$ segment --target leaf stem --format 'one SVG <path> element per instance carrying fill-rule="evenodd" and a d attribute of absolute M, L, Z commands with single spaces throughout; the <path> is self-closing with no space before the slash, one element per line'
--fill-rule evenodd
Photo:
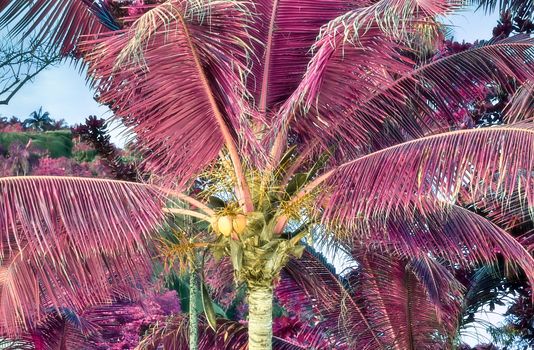
<path fill-rule="evenodd" d="M 163 208 L 163 212 L 173 214 L 185 216 L 195 217 L 208 222 L 212 222 L 210 216 L 191 210 L 184 209 L 178 208 Z"/>
<path fill-rule="evenodd" d="M 177 15 L 182 25 L 187 42 L 189 46 L 203 86 L 214 113 L 215 118 L 219 126 L 233 164 L 237 181 L 238 193 L 238 197 L 246 212 L 250 212 L 254 210 L 252 199 L 249 188 L 247 184 L 241 160 L 234 140 L 215 99 L 204 71 L 199 57 L 185 21 L 181 13 Z"/>

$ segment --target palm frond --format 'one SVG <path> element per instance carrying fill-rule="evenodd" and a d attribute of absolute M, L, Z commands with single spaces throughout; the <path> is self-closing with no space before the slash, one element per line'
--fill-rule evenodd
<path fill-rule="evenodd" d="M 520 36 L 474 48 L 457 54 L 441 58 L 417 67 L 398 54 L 399 46 L 377 33 L 375 27 L 370 27 L 366 33 L 359 38 L 361 45 L 334 46 L 325 41 L 310 64 L 306 77 L 293 98 L 296 105 L 310 106 L 311 110 L 304 116 L 296 115 L 295 130 L 305 138 L 318 139 L 325 145 L 334 144 L 349 155 L 362 154 L 410 139 L 449 129 L 455 122 L 453 115 L 460 107 L 483 98 L 483 88 L 488 84 L 501 86 L 505 91 L 513 91 L 516 84 L 521 84 L 534 76 L 534 40 L 525 36 Z"/>
<path fill-rule="evenodd" d="M 385 349 L 391 344 L 392 339 L 383 337 L 383 329 L 378 325 L 372 323 L 366 318 L 364 305 L 359 304 L 358 300 L 351 295 L 344 281 L 332 270 L 325 265 L 323 260 L 306 250 L 300 260 L 291 259 L 283 270 L 282 279 L 276 290 L 278 299 L 287 301 L 294 300 L 302 308 L 310 307 L 312 314 L 319 315 L 321 320 L 325 320 L 320 324 L 334 334 L 337 342 L 349 345 L 349 348 L 368 349 L 376 348 Z"/>
<path fill-rule="evenodd" d="M 461 298 L 460 284 L 441 266 L 436 261 L 428 259 L 422 264 L 422 260 L 410 261 L 405 261 L 388 254 L 365 251 L 356 255 L 356 259 L 363 265 L 355 285 L 356 293 L 361 293 L 362 299 L 369 321 L 375 324 L 381 324 L 386 334 L 393 334 L 396 348 L 401 349 L 415 349 L 452 348 L 451 340 L 455 333 Z M 439 303 L 435 303 L 429 298 L 428 289 L 429 284 L 439 285 Z"/>
<path fill-rule="evenodd" d="M 35 34 L 35 40 L 52 49 L 59 48 L 63 54 L 71 53 L 78 45 L 81 36 L 88 35 L 95 35 L 108 30 L 115 30 L 120 27 L 107 8 L 107 2 L 82 0 L 66 0 L 62 1 L 48 0 L 27 1 L 23 0 L 1 0 L 0 5 L 0 27 L 5 27 L 13 25 L 10 29 L 10 35 L 21 35 L 25 37 L 31 34 Z"/>
<path fill-rule="evenodd" d="M 216 333 L 213 331 L 205 321 L 201 319 L 199 323 L 199 341 L 198 345 L 200 349 L 226 350 L 233 349 L 245 349 L 248 341 L 247 327 L 237 322 L 226 320 L 218 320 Z M 168 349 L 185 350 L 189 349 L 188 342 L 188 319 L 181 315 L 170 317 L 164 325 L 157 325 L 152 329 L 150 333 L 139 345 L 139 350 L 155 350 L 161 348 Z"/>
<path fill-rule="evenodd" d="M 251 153 L 249 146 L 256 141 L 249 123 L 247 108 L 242 99 L 246 93 L 242 77 L 246 70 L 247 40 L 248 14 L 239 2 L 229 1 L 205 2 L 203 16 L 186 6 L 186 2 L 172 1 L 155 7 L 137 19 L 127 32 L 86 43 L 87 58 L 90 63 L 90 72 L 97 81 L 101 102 L 109 104 L 116 114 L 135 132 L 141 146 L 145 152 L 145 159 L 148 169 L 161 176 L 170 174 L 180 184 L 192 178 L 207 164 L 213 161 L 225 143 L 231 154 L 237 154 L 236 145 L 240 147 L 244 158 L 261 159 L 261 152 Z"/>
<path fill-rule="evenodd" d="M 70 349 L 91 350 L 97 349 L 89 340 L 90 336 L 98 334 L 97 326 L 92 324 L 81 316 L 67 309 L 60 309 L 58 313 L 54 312 L 46 316 L 46 318 L 37 329 L 32 331 L 27 337 L 31 339 L 37 349 L 56 350 Z M 91 327 L 91 333 L 87 333 L 87 327 Z"/>
<path fill-rule="evenodd" d="M 353 235 L 347 241 L 349 245 L 358 247 L 363 244 L 374 249 L 380 249 L 385 248 L 401 256 L 426 260 L 428 256 L 444 261 L 454 266 L 458 266 L 469 269 L 481 264 L 494 264 L 503 258 L 507 268 L 506 272 L 511 276 L 518 273 L 518 268 L 522 269 L 529 280 L 533 280 L 534 272 L 533 267 L 534 259 L 525 247 L 515 238 L 507 232 L 482 216 L 463 208 L 456 206 L 451 206 L 446 213 L 440 213 L 440 208 L 436 208 L 433 214 L 428 212 L 421 214 L 419 210 L 415 208 L 408 214 L 411 218 L 390 218 L 385 222 L 378 223 L 374 226 L 368 223 L 372 228 L 361 231 L 352 231 Z M 430 298 L 435 298 L 435 292 L 436 288 L 430 285 L 428 289 Z"/>
<path fill-rule="evenodd" d="M 0 338 L 0 348 L 4 350 L 35 350 L 35 346 L 30 341 L 17 339 Z"/>
<path fill-rule="evenodd" d="M 522 197 L 522 193 L 516 192 L 510 195 L 503 202 L 503 196 L 496 190 L 498 184 L 494 183 L 490 188 L 487 194 L 480 196 L 474 196 L 465 189 L 460 193 L 459 200 L 459 205 L 486 218 L 498 226 L 509 232 L 520 241 L 524 238 L 529 237 L 518 237 L 523 235 L 528 236 L 534 229 L 533 215 L 525 205 Z"/>
<path fill-rule="evenodd" d="M 510 99 L 508 103 L 503 110 L 504 114 L 504 120 L 510 124 L 524 120 L 530 120 L 534 119 L 534 80 L 527 81 L 517 89 Z"/>
<path fill-rule="evenodd" d="M 499 299 L 506 298 L 509 291 L 504 288 L 500 289 L 503 284 L 506 277 L 501 269 L 496 265 L 485 265 L 480 268 L 471 276 L 462 306 L 463 307 L 461 324 L 464 327 L 471 322 L 476 321 L 475 314 L 491 301 L 495 301 Z"/>
<path fill-rule="evenodd" d="M 264 113 L 287 98 L 297 86 L 301 80 L 311 56 L 309 52 L 319 34 L 321 26 L 352 8 L 367 2 L 367 0 L 352 0 L 348 1 L 334 0 L 326 1 L 304 0 L 262 0 L 254 2 L 254 8 L 250 10 L 255 14 L 250 34 L 255 37 L 253 66 L 248 84 L 258 109 Z"/>
<path fill-rule="evenodd" d="M 408 260 L 388 251 L 388 247 L 383 247 L 379 250 L 355 247 L 354 256 L 360 266 L 343 278 L 333 272 L 321 257 L 307 251 L 301 260 L 291 260 L 284 271 L 282 280 L 277 288 L 278 299 L 285 302 L 294 299 L 295 303 L 305 307 L 312 306 L 312 312 L 319 320 L 312 319 L 308 321 L 324 328 L 335 342 L 337 348 L 358 349 L 409 349 L 407 337 L 413 335 L 412 343 L 418 349 L 430 345 L 441 345 L 446 343 L 443 337 L 433 337 L 439 333 L 446 338 L 453 335 L 456 325 L 460 300 L 460 286 L 445 268 L 434 260 L 424 261 L 420 259 Z M 410 312 L 412 319 L 408 319 Z"/>
<path fill-rule="evenodd" d="M 202 319 L 199 323 L 199 349 L 204 350 L 229 350 L 246 349 L 248 345 L 247 326 L 237 321 L 218 319 L 217 328 L 215 332 Z M 140 343 L 139 350 L 155 350 L 161 347 L 168 349 L 185 350 L 189 349 L 188 344 L 188 320 L 182 316 L 175 316 L 168 320 L 165 325 L 160 325 L 153 328 L 150 334 Z M 310 328 L 302 331 L 293 339 L 288 339 L 276 336 L 273 337 L 273 350 L 333 349 L 330 347 L 324 347 L 324 341 L 322 334 L 318 334 L 316 329 Z"/>
<path fill-rule="evenodd" d="M 340 221 L 350 225 L 370 219 L 385 219 L 396 212 L 406 214 L 414 205 L 424 213 L 434 211 L 435 207 L 425 210 L 425 203 L 454 203 L 461 189 L 482 196 L 488 193 L 492 190 L 507 199 L 517 190 L 521 195 L 520 199 L 524 206 L 532 207 L 534 203 L 534 193 L 532 173 L 534 166 L 534 123 L 523 123 L 510 126 L 455 131 L 425 137 L 380 150 L 347 163 L 317 179 L 315 183 L 325 180 L 330 188 L 327 205 L 324 216 L 327 221 Z M 431 200 L 418 201 L 424 196 Z"/>
<path fill-rule="evenodd" d="M 109 302 L 115 286 L 125 286 L 142 287 L 150 272 L 150 256 L 146 239 L 163 219 L 163 199 L 160 191 L 145 185 L 118 181 L 83 178 L 51 177 L 19 177 L 15 178 L 0 178 L 0 204 L 3 214 L 0 218 L 0 262 L 3 270 L 0 289 L 0 329 L 7 334 L 17 334 L 38 324 L 47 308 L 65 307 L 79 312 L 88 305 Z M 132 296 L 136 288 L 123 288 L 124 294 Z"/>
<path fill-rule="evenodd" d="M 482 8 L 487 14 L 492 13 L 496 10 L 503 11 L 507 10 L 511 10 L 515 14 L 527 17 L 532 17 L 534 14 L 534 3 L 529 0 L 470 0 L 470 3 L 474 5 L 478 5 L 478 8 Z"/>
<path fill-rule="evenodd" d="M 431 41 L 440 36 L 437 26 L 432 17 L 446 12 L 458 6 L 458 1 L 438 0 L 423 3 L 411 0 L 381 0 L 348 12 L 331 21 L 324 26 L 318 40 L 314 46 L 315 53 L 307 68 L 304 78 L 290 97 L 280 109 L 273 132 L 281 137 L 287 132 L 288 124 L 301 114 L 310 119 L 303 124 L 301 119 L 292 124 L 296 132 L 305 139 L 315 136 L 318 129 L 328 129 L 329 124 L 334 124 L 345 111 L 363 96 L 390 82 L 397 76 L 408 72 L 413 64 L 410 59 L 401 54 L 402 51 L 411 51 L 410 42 L 414 36 L 425 37 L 425 41 Z M 277 138 L 276 143 L 281 143 Z"/>
<path fill-rule="evenodd" d="M 453 11 L 458 9 L 464 4 L 463 0 L 432 0 L 428 1 L 406 0 L 380 0 L 365 3 L 366 6 L 351 10 L 332 20 L 325 25 L 321 32 L 321 36 L 337 33 L 341 35 L 345 41 L 358 42 L 360 34 L 365 32 L 370 26 L 374 24 L 379 28 L 381 32 L 397 39 L 404 39 L 415 31 L 411 20 L 415 17 L 423 20 L 439 16 L 443 16 L 449 14 Z M 424 25 L 424 20 L 419 23 Z"/>

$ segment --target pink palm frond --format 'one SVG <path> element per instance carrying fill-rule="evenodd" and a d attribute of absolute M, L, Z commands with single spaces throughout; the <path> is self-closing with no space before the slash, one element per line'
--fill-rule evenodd
<path fill-rule="evenodd" d="M 324 328 L 336 342 L 336 348 L 345 349 L 371 349 L 376 348 L 407 349 L 406 334 L 415 334 L 413 341 L 417 349 L 427 346 L 440 346 L 444 344 L 444 338 L 431 338 L 431 334 L 439 334 L 446 337 L 453 336 L 456 326 L 461 294 L 461 287 L 451 274 L 435 260 L 408 259 L 389 252 L 383 247 L 378 250 L 354 250 L 354 257 L 360 265 L 345 277 L 338 276 L 316 255 L 306 252 L 301 260 L 292 260 L 285 269 L 282 280 L 277 288 L 277 294 L 283 301 L 297 298 L 311 304 L 313 314 L 321 319 L 319 326 Z M 407 308 L 410 302 L 421 306 L 425 311 L 414 313 L 412 323 L 406 318 L 411 310 Z M 422 331 L 423 327 L 430 331 Z"/>
<path fill-rule="evenodd" d="M 471 193 L 482 195 L 488 193 L 493 184 L 497 184 L 495 190 L 503 195 L 512 195 L 517 189 L 521 194 L 523 203 L 531 208 L 534 204 L 534 190 L 532 186 L 532 179 L 534 139 L 534 127 L 530 122 L 510 126 L 456 131 L 429 136 L 393 146 L 356 159 L 343 165 L 315 180 L 316 184 L 323 180 L 332 188 L 324 216 L 327 221 L 338 220 L 350 224 L 355 223 L 362 218 L 384 218 L 411 208 L 414 202 L 425 214 L 424 202 L 419 204 L 418 198 L 428 197 L 442 203 L 455 201 L 461 190 L 465 189 Z"/>
<path fill-rule="evenodd" d="M 35 40 L 51 46 L 53 48 L 59 48 L 65 55 L 71 52 L 77 47 L 80 37 L 86 35 L 96 35 L 107 30 L 102 21 L 90 10 L 90 6 L 84 1 L 80 0 L 66 0 L 62 1 L 46 0 L 29 1 L 23 0 L 0 0 L 0 26 L 4 26 L 15 22 L 15 26 L 11 29 L 11 33 L 15 35 L 21 34 L 27 37 L 30 33 L 35 34 Z"/>
<path fill-rule="evenodd" d="M 255 101 L 255 105 L 261 113 L 265 113 L 273 108 L 276 104 L 284 101 L 297 86 L 302 78 L 311 57 L 309 52 L 319 34 L 321 27 L 329 21 L 352 9 L 365 4 L 369 0 L 352 0 L 348 1 L 334 0 L 323 1 L 307 0 L 256 0 L 251 11 L 254 15 L 251 33 L 258 40 L 254 44 L 254 56 L 251 74 L 248 79 L 248 86 Z"/>
<path fill-rule="evenodd" d="M 228 1 L 207 3 L 201 10 L 206 12 L 205 17 L 200 13 L 188 10 L 185 3 L 176 1 L 159 5 L 138 18 L 126 32 L 85 43 L 91 73 L 96 80 L 102 103 L 108 103 L 125 124 L 131 127 L 144 148 L 148 169 L 161 176 L 172 175 L 180 184 L 189 180 L 217 156 L 225 143 L 236 154 L 238 146 L 243 152 L 244 158 L 261 159 L 261 152 L 252 153 L 249 146 L 255 143 L 246 106 L 242 98 L 246 93 L 242 76 L 247 71 L 246 62 L 248 36 L 246 30 L 248 18 L 246 10 L 237 3 Z"/>
<path fill-rule="evenodd" d="M 356 283 L 353 287 L 362 298 L 362 302 L 366 307 L 366 314 L 370 322 L 382 324 L 386 333 L 394 335 L 394 349 L 452 349 L 452 340 L 456 332 L 462 292 L 462 286 L 446 269 L 437 262 L 430 259 L 420 260 L 404 261 L 387 254 L 365 253 L 356 257 L 362 265 L 362 270 Z M 429 297 L 429 285 L 433 288 L 439 288 L 440 301 L 436 302 Z"/>
<path fill-rule="evenodd" d="M 0 241 L 1 280 L 0 287 L 0 329 L 7 334 L 17 334 L 39 323 L 45 309 L 63 307 L 79 311 L 88 305 L 109 302 L 116 286 L 123 285 L 142 287 L 147 280 L 151 269 L 150 252 L 147 239 L 163 220 L 163 197 L 159 191 L 146 185 L 109 180 L 60 177 L 17 177 L 19 178 L 0 178 L 0 204 L 3 214 L 0 219 L 0 230 L 3 234 Z M 131 296 L 135 289 L 122 289 L 127 296 Z"/>
<path fill-rule="evenodd" d="M 381 36 L 379 28 L 371 27 L 358 38 L 360 45 L 332 45 L 329 40 L 320 46 L 309 67 L 307 75 L 293 97 L 293 109 L 303 104 L 308 107 L 306 115 L 296 116 L 295 129 L 306 138 L 317 139 L 327 145 L 334 143 L 346 153 L 354 156 L 410 139 L 448 130 L 453 124 L 452 116 L 461 106 L 483 98 L 481 87 L 491 84 L 498 84 L 511 93 L 514 89 L 514 84 L 521 84 L 534 75 L 532 49 L 534 42 L 531 38 L 520 36 L 478 47 L 417 66 L 399 53 L 400 46 Z M 342 40 L 341 33 L 333 39 Z"/>
<path fill-rule="evenodd" d="M 365 314 L 365 307 L 347 291 L 344 281 L 331 269 L 327 268 L 324 263 L 316 256 L 306 251 L 300 260 L 290 260 L 284 270 L 282 279 L 276 290 L 279 300 L 302 300 L 305 307 L 311 307 L 312 314 L 317 316 L 324 320 L 322 326 L 334 333 L 336 341 L 350 348 L 367 349 L 377 348 L 384 349 L 394 340 L 390 337 L 379 336 L 383 333 L 382 325 L 370 323 Z M 343 314 L 342 306 L 347 312 Z"/>
<path fill-rule="evenodd" d="M 519 241 L 506 231 L 487 219 L 473 212 L 458 206 L 450 206 L 447 213 L 442 213 L 442 208 L 435 208 L 433 214 L 427 211 L 424 215 L 415 207 L 405 218 L 397 217 L 391 217 L 384 221 L 366 224 L 371 228 L 351 231 L 352 235 L 346 239 L 348 245 L 356 247 L 373 247 L 378 250 L 384 247 L 400 256 L 426 259 L 429 255 L 446 261 L 450 264 L 470 269 L 477 265 L 495 263 L 502 258 L 508 267 L 507 273 L 516 273 L 520 268 L 524 271 L 526 276 L 532 276 L 534 259 L 529 252 Z M 427 205 L 427 209 L 433 204 Z"/>

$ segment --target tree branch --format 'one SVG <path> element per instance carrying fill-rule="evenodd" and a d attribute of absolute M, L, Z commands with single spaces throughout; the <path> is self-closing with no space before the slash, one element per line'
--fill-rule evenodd
<path fill-rule="evenodd" d="M 18 45 L 14 44 L 13 39 L 7 39 L 0 47 L 0 78 L 0 105 L 7 105 L 14 96 L 29 82 L 45 69 L 55 64 L 61 60 L 61 56 L 56 53 L 50 53 L 46 51 L 36 42 L 31 40 L 22 42 Z"/>

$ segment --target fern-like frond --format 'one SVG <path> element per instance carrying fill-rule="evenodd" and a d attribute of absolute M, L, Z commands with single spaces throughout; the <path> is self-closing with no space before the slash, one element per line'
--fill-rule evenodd
<path fill-rule="evenodd" d="M 461 107 L 485 97 L 482 92 L 487 84 L 498 84 L 506 91 L 512 92 L 517 84 L 525 82 L 534 76 L 534 40 L 524 35 L 474 48 L 457 54 L 440 58 L 417 67 L 398 53 L 399 46 L 379 33 L 375 27 L 370 27 L 366 33 L 359 38 L 360 45 L 335 45 L 327 41 L 321 43 L 319 50 L 310 64 L 307 75 L 293 97 L 293 103 L 308 105 L 311 110 L 295 118 L 295 130 L 306 138 L 319 139 L 323 147 L 333 144 L 350 156 L 362 154 L 414 138 L 448 130 L 455 122 L 452 116 Z"/>
<path fill-rule="evenodd" d="M 142 287 L 149 276 L 151 264 L 147 238 L 163 219 L 163 196 L 158 190 L 143 184 L 84 178 L 54 177 L 17 177 L 13 178 L 0 178 L 0 207 L 3 213 L 0 217 L 0 264 L 2 271 L 0 290 L 0 328 L 4 333 L 15 334 L 39 324 L 47 308 L 66 307 L 75 311 L 81 311 L 88 305 L 110 302 L 114 287 L 125 286 Z M 125 295 L 133 295 L 135 288 L 123 288 Z"/>
<path fill-rule="evenodd" d="M 100 1 L 78 0 L 65 0 L 61 1 L 49 0 L 28 1 L 24 0 L 1 0 L 0 5 L 0 27 L 13 26 L 9 29 L 11 35 L 21 35 L 25 37 L 31 34 L 35 36 L 36 41 L 41 42 L 44 46 L 48 46 L 52 49 L 60 49 L 63 54 L 71 53 L 78 45 L 80 38 L 85 35 L 96 35 L 105 31 L 119 29 L 119 24 L 110 13 L 106 2 Z"/>
<path fill-rule="evenodd" d="M 534 123 L 523 123 L 510 126 L 455 131 L 425 137 L 380 150 L 347 163 L 324 175 L 315 182 L 325 179 L 330 190 L 326 196 L 329 198 L 324 215 L 326 221 L 340 221 L 350 225 L 368 219 L 385 219 L 389 216 L 398 214 L 405 215 L 414 205 L 424 213 L 435 211 L 434 205 L 426 211 L 425 203 L 454 203 L 461 190 L 482 196 L 493 191 L 504 197 L 510 197 L 516 191 L 521 194 L 521 202 L 526 207 L 534 207 L 534 190 L 532 169 L 534 169 Z M 422 202 L 417 199 L 423 197 L 429 197 Z"/>
<path fill-rule="evenodd" d="M 205 2 L 203 16 L 187 7 L 187 2 L 170 1 L 151 9 L 136 20 L 128 30 L 116 35 L 85 43 L 86 57 L 89 62 L 91 75 L 96 79 L 101 102 L 109 104 L 116 114 L 134 131 L 145 156 L 144 160 L 150 170 L 160 176 L 169 176 L 181 184 L 190 180 L 215 159 L 225 144 L 228 148 L 235 167 L 238 147 L 241 151 L 239 155 L 248 160 L 261 159 L 261 152 L 250 152 L 250 146 L 256 142 L 250 123 L 250 116 L 243 98 L 246 94 L 243 75 L 247 72 L 248 34 L 246 30 L 249 18 L 246 10 L 239 2 L 229 1 Z"/>

